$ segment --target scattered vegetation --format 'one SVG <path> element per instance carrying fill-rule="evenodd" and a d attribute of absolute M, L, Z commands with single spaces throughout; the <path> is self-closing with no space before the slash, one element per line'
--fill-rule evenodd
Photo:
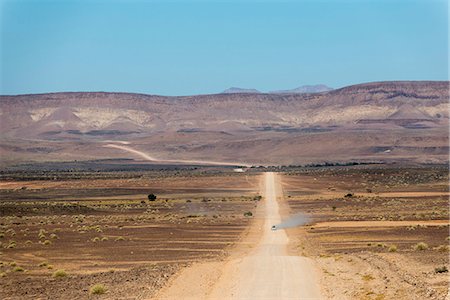
<path fill-rule="evenodd" d="M 389 252 L 397 252 L 397 250 L 398 250 L 396 245 L 391 245 L 388 249 Z"/>
<path fill-rule="evenodd" d="M 429 248 L 428 244 L 427 244 L 423 242 L 421 242 L 417 243 L 414 247 L 414 248 L 416 251 L 420 251 L 427 250 Z"/>
<path fill-rule="evenodd" d="M 37 265 L 40 267 L 47 267 L 48 266 L 48 262 L 42 262 Z"/>
<path fill-rule="evenodd" d="M 56 278 L 60 278 L 67 277 L 68 275 L 65 270 L 61 269 L 60 269 L 56 271 L 52 274 L 52 277 Z"/>
<path fill-rule="evenodd" d="M 372 275 L 368 274 L 364 275 L 363 274 L 362 279 L 365 281 L 370 281 L 374 279 L 375 279 Z"/>
<path fill-rule="evenodd" d="M 441 266 L 443 267 L 439 267 L 435 268 L 435 273 L 446 273 L 448 272 L 448 268 L 445 266 Z"/>
<path fill-rule="evenodd" d="M 107 288 L 102 284 L 96 284 L 90 288 L 90 294 L 97 295 L 105 294 L 107 292 Z"/>
<path fill-rule="evenodd" d="M 18 266 L 14 267 L 12 271 L 15 272 L 24 272 L 24 269 L 22 268 L 23 267 Z"/>
<path fill-rule="evenodd" d="M 151 201 L 155 201 L 157 198 L 157 196 L 152 193 L 148 195 L 148 200 Z"/>

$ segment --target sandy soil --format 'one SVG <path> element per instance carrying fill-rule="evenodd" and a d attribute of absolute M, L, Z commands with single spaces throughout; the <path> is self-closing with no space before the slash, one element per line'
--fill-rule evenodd
<path fill-rule="evenodd" d="M 185 271 L 155 298 L 160 299 L 266 299 L 317 299 L 321 297 L 320 290 L 316 280 L 316 270 L 311 260 L 304 257 L 288 255 L 287 248 L 289 240 L 284 230 L 271 230 L 271 225 L 280 223 L 281 219 L 276 196 L 282 197 L 276 183 L 275 174 L 267 171 L 264 176 L 265 181 L 264 188 L 265 201 L 262 203 L 264 215 L 264 221 L 263 226 L 259 228 L 261 238 L 249 253 L 239 257 L 234 256 L 223 264 L 199 264 Z"/>
<path fill-rule="evenodd" d="M 310 218 L 310 225 L 285 230 L 291 240 L 291 248 L 293 252 L 313 259 L 320 269 L 320 283 L 323 290 L 323 296 L 328 299 L 364 299 L 371 300 L 394 299 L 448 299 L 449 280 L 449 250 L 448 169 L 433 167 L 425 168 L 406 167 L 402 168 L 373 168 L 363 169 L 353 168 L 307 170 L 296 173 L 284 174 L 282 178 L 288 206 L 292 215 L 304 211 Z"/>
<path fill-rule="evenodd" d="M 334 227 L 340 228 L 351 227 L 395 227 L 418 226 L 449 226 L 449 220 L 431 220 L 429 221 L 347 221 L 337 222 L 339 221 L 333 222 L 321 222 L 314 224 L 314 228 L 329 227 L 327 228 Z"/>
<path fill-rule="evenodd" d="M 100 298 L 111 299 L 145 299 L 152 296 L 173 276 L 181 269 L 197 262 L 220 261 L 226 257 L 228 251 L 244 232 L 253 218 L 244 216 L 244 212 L 252 212 L 258 204 L 259 177 L 240 174 L 223 174 L 169 177 L 167 173 L 156 172 L 134 178 L 121 179 L 122 172 L 110 179 L 101 179 L 102 174 L 86 174 L 87 179 L 48 181 L 5 181 L 0 193 L 0 299 L 90 299 L 89 290 L 94 284 L 104 284 L 109 291 Z M 53 272 L 64 269 L 67 275 L 60 278 L 53 277 Z M 158 197 L 156 201 L 148 202 L 147 195 L 153 191 Z"/>

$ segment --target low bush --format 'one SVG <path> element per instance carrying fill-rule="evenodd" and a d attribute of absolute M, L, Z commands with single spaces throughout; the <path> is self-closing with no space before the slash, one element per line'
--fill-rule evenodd
<path fill-rule="evenodd" d="M 420 251 L 427 250 L 429 248 L 428 244 L 427 244 L 423 242 L 418 242 L 420 243 L 417 243 L 414 247 L 415 250 Z"/>
<path fill-rule="evenodd" d="M 52 274 L 52 277 L 56 278 L 60 278 L 67 277 L 68 275 L 65 270 L 61 269 L 60 269 L 56 271 Z"/>
<path fill-rule="evenodd" d="M 435 273 L 447 273 L 448 271 L 447 267 L 445 266 L 441 266 L 443 267 L 439 267 L 435 268 Z"/>
<path fill-rule="evenodd" d="M 48 266 L 48 263 L 46 262 L 42 262 L 37 265 L 40 267 L 44 267 Z"/>
<path fill-rule="evenodd" d="M 107 288 L 102 284 L 96 284 L 90 288 L 90 294 L 99 295 L 103 294 L 107 292 Z"/>
<path fill-rule="evenodd" d="M 395 245 L 391 245 L 388 249 L 389 252 L 397 252 L 397 246 Z"/>

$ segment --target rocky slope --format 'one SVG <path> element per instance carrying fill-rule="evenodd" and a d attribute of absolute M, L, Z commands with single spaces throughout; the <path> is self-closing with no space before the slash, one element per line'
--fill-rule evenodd
<path fill-rule="evenodd" d="M 173 155 L 178 152 L 187 156 L 207 154 L 211 157 L 229 159 L 237 157 L 237 148 L 240 155 L 249 155 L 259 162 L 303 161 L 303 158 L 283 157 L 299 153 L 300 148 L 307 148 L 314 153 L 322 153 L 323 137 L 333 140 L 338 136 L 373 149 L 383 149 L 395 146 L 399 139 L 416 134 L 422 139 L 433 137 L 431 147 L 436 146 L 440 155 L 445 152 L 444 145 L 448 137 L 448 108 L 449 82 L 381 82 L 356 85 L 317 94 L 282 94 L 238 93 L 173 97 L 125 93 L 85 92 L 0 96 L 1 154 L 12 153 L 17 158 L 29 152 L 18 146 L 26 141 L 33 141 L 59 143 L 84 142 L 115 139 L 155 143 L 155 135 L 167 142 L 158 148 L 150 147 L 152 151 Z M 263 148 L 274 144 L 276 140 L 280 146 L 271 149 L 271 159 L 255 157 Z M 179 138 L 179 134 L 187 134 L 194 138 L 195 150 L 190 148 Z M 388 136 L 395 133 L 388 143 L 377 141 L 377 134 Z M 408 149 L 408 157 L 414 157 L 414 143 Z M 369 157 L 372 152 L 362 151 L 356 157 Z M 324 157 L 315 157 L 308 160 L 325 160 L 326 152 Z M 346 143 L 339 140 L 337 148 Z M 309 144 L 313 139 L 316 144 Z"/>

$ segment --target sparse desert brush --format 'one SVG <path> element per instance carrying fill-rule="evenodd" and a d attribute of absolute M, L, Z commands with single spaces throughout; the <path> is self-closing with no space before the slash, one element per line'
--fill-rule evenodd
<path fill-rule="evenodd" d="M 397 246 L 395 245 L 391 245 L 388 249 L 389 252 L 397 252 Z"/>
<path fill-rule="evenodd" d="M 107 237 L 103 237 L 102 236 L 101 241 L 106 241 L 110 239 Z"/>
<path fill-rule="evenodd" d="M 50 236 L 51 239 L 58 239 L 58 236 L 56 234 L 52 233 Z"/>
<path fill-rule="evenodd" d="M 429 248 L 428 244 L 427 244 L 423 242 L 418 242 L 420 243 L 417 243 L 414 247 L 415 250 L 420 251 L 427 250 Z"/>
<path fill-rule="evenodd" d="M 44 267 L 48 266 L 48 263 L 46 262 L 42 262 L 37 265 L 40 267 Z"/>
<path fill-rule="evenodd" d="M 18 266 L 14 267 L 12 271 L 15 272 L 24 272 L 24 269 L 22 268 L 23 267 Z"/>
<path fill-rule="evenodd" d="M 30 240 L 28 240 L 24 242 L 26 243 L 24 244 L 29 245 L 34 243 Z"/>
<path fill-rule="evenodd" d="M 7 273 L 6 275 L 6 272 L 1 272 L 0 275 L 0 277 L 6 277 Z"/>
<path fill-rule="evenodd" d="M 18 266 L 16 265 L 18 264 L 14 261 L 12 262 L 11 262 L 8 264 L 12 267 Z"/>
<path fill-rule="evenodd" d="M 15 248 L 16 248 L 17 244 L 15 241 L 11 240 L 6 248 L 10 249 Z"/>
<path fill-rule="evenodd" d="M 52 274 L 52 277 L 56 278 L 60 278 L 67 277 L 68 275 L 65 270 L 61 269 L 60 269 L 56 271 Z"/>
<path fill-rule="evenodd" d="M 364 281 L 369 281 L 375 279 L 371 274 L 365 274 L 367 275 L 363 275 L 362 278 Z"/>
<path fill-rule="evenodd" d="M 246 217 L 252 217 L 253 216 L 252 212 L 248 211 L 249 212 L 245 212 L 244 215 Z"/>
<path fill-rule="evenodd" d="M 99 237 L 96 237 L 92 239 L 93 242 L 97 242 L 101 240 L 100 239 Z"/>
<path fill-rule="evenodd" d="M 115 241 L 124 241 L 125 240 L 124 237 L 120 236 L 116 238 Z"/>
<path fill-rule="evenodd" d="M 90 288 L 90 294 L 96 295 L 100 295 L 103 294 L 107 292 L 107 288 L 102 284 L 96 284 Z"/>
<path fill-rule="evenodd" d="M 48 265 L 47 268 L 48 269 L 50 270 L 54 268 L 53 265 Z"/>
<path fill-rule="evenodd" d="M 45 241 L 41 243 L 44 245 L 50 245 L 53 243 L 49 240 L 45 240 Z"/>
<path fill-rule="evenodd" d="M 441 266 L 443 267 L 439 267 L 435 268 L 435 273 L 446 273 L 448 272 L 448 268 L 445 266 Z"/>
<path fill-rule="evenodd" d="M 4 238 L 5 236 L 5 234 L 4 233 L 0 233 L 0 238 Z"/>

